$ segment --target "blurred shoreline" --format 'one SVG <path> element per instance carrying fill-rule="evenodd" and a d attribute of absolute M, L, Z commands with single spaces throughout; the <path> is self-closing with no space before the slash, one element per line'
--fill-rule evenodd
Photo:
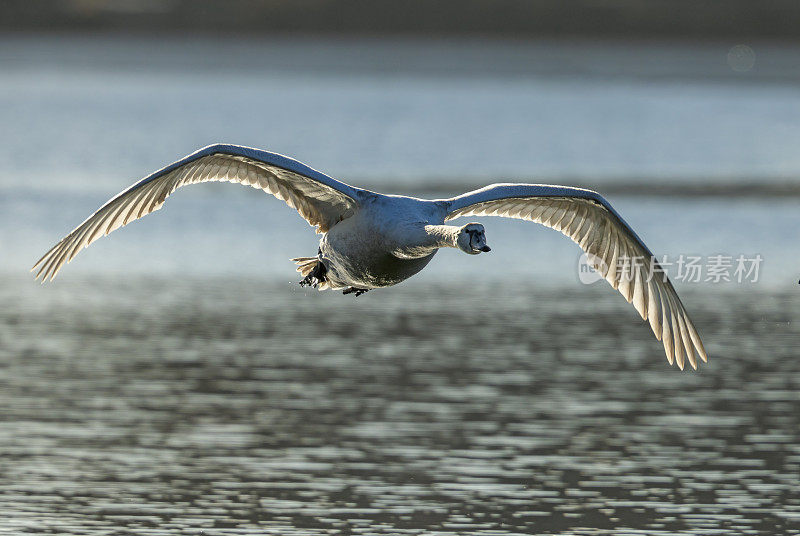
<path fill-rule="evenodd" d="M 705 40 L 657 38 L 633 41 L 623 36 L 533 36 L 523 39 L 508 35 L 485 37 L 465 35 L 335 35 L 274 33 L 268 35 L 228 34 L 224 32 L 208 35 L 174 33 L 149 35 L 140 32 L 105 29 L 91 32 L 43 31 L 4 32 L 0 28 L 0 66 L 8 78 L 34 69 L 68 73 L 101 72 L 111 75 L 205 74 L 209 72 L 247 77 L 310 75 L 328 78 L 375 76 L 390 78 L 413 77 L 432 81 L 441 79 L 500 80 L 509 83 L 535 79 L 556 83 L 582 78 L 605 82 L 632 84 L 650 83 L 667 84 L 679 90 L 682 84 L 734 84 L 740 87 L 793 86 L 800 81 L 800 71 L 797 67 L 798 43 L 761 38 L 754 40 Z"/>
<path fill-rule="evenodd" d="M 577 36 L 688 39 L 734 39 L 738 41 L 761 38 L 797 41 L 800 22 L 800 4 L 792 0 L 770 0 L 756 3 L 745 0 L 656 0 L 633 2 L 622 0 L 539 0 L 535 1 L 519 0 L 459 0 L 394 2 L 389 0 L 362 2 L 355 0 L 307 0 L 290 2 L 283 0 L 234 0 L 223 2 L 208 0 L 137 0 L 117 1 L 93 0 L 47 1 L 10 0 L 5 2 L 0 31 L 56 31 L 60 32 L 119 31 L 150 34 L 253 35 L 299 34 L 320 35 L 500 36 L 525 38 L 550 36 L 567 37 Z"/>

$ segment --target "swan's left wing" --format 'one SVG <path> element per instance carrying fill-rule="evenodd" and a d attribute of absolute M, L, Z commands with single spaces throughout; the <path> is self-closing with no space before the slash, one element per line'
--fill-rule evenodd
<path fill-rule="evenodd" d="M 448 207 L 447 221 L 462 216 L 499 216 L 530 221 L 555 229 L 570 238 L 581 247 L 596 270 L 635 307 L 644 320 L 648 320 L 656 337 L 663 342 L 669 363 L 676 361 L 682 370 L 685 356 L 693 367 L 697 368 L 696 353 L 703 361 L 707 361 L 707 354 L 695 328 L 673 286 L 651 252 L 631 228 L 603 197 L 594 191 L 560 186 L 520 184 L 496 184 L 443 201 Z"/>
<path fill-rule="evenodd" d="M 251 186 L 274 196 L 296 210 L 310 225 L 315 226 L 318 232 L 326 232 L 338 222 L 351 216 L 358 207 L 363 191 L 338 181 L 288 157 L 274 153 L 236 145 L 216 144 L 197 151 L 139 181 L 110 200 L 49 250 L 33 267 L 42 281 L 53 278 L 65 264 L 71 261 L 78 252 L 98 239 L 135 220 L 160 209 L 171 194 L 183 186 L 207 182 L 228 182 Z"/>

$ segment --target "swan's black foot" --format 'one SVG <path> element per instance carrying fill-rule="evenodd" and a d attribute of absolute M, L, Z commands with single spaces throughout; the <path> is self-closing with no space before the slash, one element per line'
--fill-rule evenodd
<path fill-rule="evenodd" d="M 315 266 L 304 279 L 299 282 L 299 286 L 310 286 L 316 289 L 321 284 L 327 281 L 327 270 L 322 262 L 318 262 Z"/>
<path fill-rule="evenodd" d="M 357 297 L 369 291 L 371 289 L 364 289 L 352 287 L 349 287 L 344 290 L 343 291 L 343 295 L 354 293 L 356 297 Z"/>

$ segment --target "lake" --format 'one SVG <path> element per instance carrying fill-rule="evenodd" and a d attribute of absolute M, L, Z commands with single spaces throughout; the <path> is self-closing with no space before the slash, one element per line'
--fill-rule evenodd
<path fill-rule="evenodd" d="M 727 44 L 296 39 L 244 40 L 7 36 L 0 38 L 0 380 L 0 533 L 76 534 L 800 534 L 800 362 L 795 351 L 800 315 L 796 243 L 800 182 L 800 74 L 793 45 L 751 44 L 756 59 L 752 70 L 733 70 Z M 631 307 L 605 283 L 581 284 L 577 246 L 557 233 L 528 223 L 482 218 L 492 252 L 475 258 L 443 250 L 424 272 L 401 285 L 358 297 L 300 289 L 290 257 L 314 254 L 318 238 L 293 211 L 257 190 L 210 184 L 179 191 L 163 210 L 94 244 L 63 270 L 54 284 L 38 286 L 26 271 L 58 239 L 132 181 L 202 146 L 221 141 L 254 146 L 289 155 L 346 182 L 388 192 L 442 197 L 496 181 L 563 183 L 596 188 L 608 198 L 658 256 L 673 261 L 690 256 L 762 257 L 757 281 L 675 281 L 711 357 L 697 374 L 668 366 L 661 346 Z"/>

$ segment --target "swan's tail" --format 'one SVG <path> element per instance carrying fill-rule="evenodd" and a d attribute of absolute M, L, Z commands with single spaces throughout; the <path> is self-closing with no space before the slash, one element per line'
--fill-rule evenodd
<path fill-rule="evenodd" d="M 299 257 L 290 259 L 298 265 L 296 271 L 300 273 L 304 278 L 300 283 L 301 286 L 312 286 L 320 291 L 325 290 L 330 288 L 330 283 L 326 275 L 327 270 L 318 257 Z"/>
<path fill-rule="evenodd" d="M 304 277 L 308 275 L 313 269 L 320 260 L 316 257 L 299 257 L 291 259 L 291 261 L 295 262 L 298 266 L 296 270 L 298 272 Z"/>

